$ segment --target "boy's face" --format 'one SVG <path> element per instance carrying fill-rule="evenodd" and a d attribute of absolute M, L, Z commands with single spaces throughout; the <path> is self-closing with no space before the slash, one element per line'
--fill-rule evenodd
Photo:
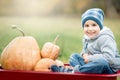
<path fill-rule="evenodd" d="M 89 20 L 85 22 L 84 27 L 84 34 L 85 34 L 91 39 L 92 39 L 99 34 L 100 30 L 100 29 L 99 25 L 95 22 L 91 20 Z"/>

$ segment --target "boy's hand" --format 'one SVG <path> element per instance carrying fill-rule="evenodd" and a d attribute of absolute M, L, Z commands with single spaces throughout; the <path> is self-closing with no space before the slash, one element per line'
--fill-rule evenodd
<path fill-rule="evenodd" d="M 89 61 L 87 57 L 90 56 L 88 54 L 84 54 L 82 55 L 85 63 L 88 63 Z"/>
<path fill-rule="evenodd" d="M 88 56 L 88 55 L 89 54 L 85 53 L 81 56 L 84 58 Z"/>

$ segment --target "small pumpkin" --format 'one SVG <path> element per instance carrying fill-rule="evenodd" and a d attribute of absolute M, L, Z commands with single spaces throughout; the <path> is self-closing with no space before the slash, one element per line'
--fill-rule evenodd
<path fill-rule="evenodd" d="M 50 42 L 46 42 L 43 46 L 41 52 L 41 56 L 44 58 L 49 58 L 54 60 L 57 59 L 58 56 L 60 52 L 60 47 L 59 46 L 55 44 L 58 38 L 58 35 L 53 42 L 54 43 Z"/>
<path fill-rule="evenodd" d="M 47 58 L 43 58 L 39 60 L 36 65 L 34 69 L 34 71 L 52 71 L 50 69 L 51 65 L 57 64 L 56 63 L 53 59 Z"/>
<path fill-rule="evenodd" d="M 41 58 L 40 54 L 40 50 L 38 45 L 37 42 L 34 37 L 30 36 L 24 36 L 24 35 L 23 31 L 18 28 L 19 27 L 14 26 L 15 29 L 17 29 L 23 33 L 23 36 L 21 36 L 17 37 L 10 42 L 4 49 L 1 55 L 1 65 L 3 69 L 12 70 L 33 70 L 35 65 L 36 65 L 37 61 Z"/>
<path fill-rule="evenodd" d="M 57 66 L 64 66 L 64 63 L 60 60 L 56 59 L 55 61 Z"/>

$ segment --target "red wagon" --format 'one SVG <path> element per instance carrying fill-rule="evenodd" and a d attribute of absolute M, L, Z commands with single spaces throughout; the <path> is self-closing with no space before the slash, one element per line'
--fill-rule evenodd
<path fill-rule="evenodd" d="M 1 68 L 0 73 L 0 80 L 117 80 L 117 77 L 120 76 L 120 71 L 116 74 L 90 74 L 76 73 L 69 73 L 55 72 L 46 72 L 32 71 L 17 71 L 3 70 Z"/>
<path fill-rule="evenodd" d="M 120 76 L 120 71 L 117 72 L 119 73 L 113 74 L 90 74 L 76 73 L 70 73 L 56 72 L 48 72 L 34 71 L 20 71 L 8 70 L 0 69 L 0 80 L 117 80 L 117 77 Z"/>

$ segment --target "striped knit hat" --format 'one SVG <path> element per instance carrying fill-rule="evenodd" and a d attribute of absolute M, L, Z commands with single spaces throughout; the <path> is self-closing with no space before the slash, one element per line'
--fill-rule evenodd
<path fill-rule="evenodd" d="M 100 29 L 100 31 L 103 27 L 104 13 L 102 9 L 96 8 L 91 8 L 93 9 L 88 9 L 82 16 L 82 26 L 84 29 L 84 25 L 87 20 L 93 20 L 94 21 L 99 25 Z"/>

